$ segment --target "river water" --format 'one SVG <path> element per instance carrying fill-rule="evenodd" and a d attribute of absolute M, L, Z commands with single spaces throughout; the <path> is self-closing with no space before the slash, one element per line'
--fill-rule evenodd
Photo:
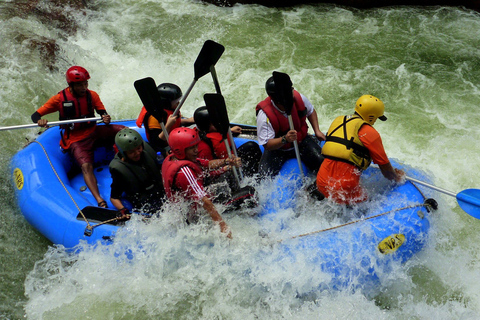
<path fill-rule="evenodd" d="M 389 156 L 428 174 L 436 186 L 455 192 L 480 186 L 480 122 L 476 116 L 480 102 L 480 17 L 478 13 L 460 8 L 421 8 L 405 7 L 362 10 L 326 5 L 302 6 L 280 10 L 251 5 L 222 8 L 187 0 L 115 1 L 98 0 L 87 10 L 62 9 L 69 22 L 78 27 L 64 31 L 59 23 L 40 18 L 37 11 L 18 15 L 10 1 L 0 3 L 0 68 L 2 125 L 30 124 L 30 115 L 52 95 L 65 87 L 64 71 L 71 65 L 85 66 L 91 74 L 90 88 L 99 93 L 113 119 L 136 118 L 141 104 L 133 86 L 135 80 L 148 76 L 159 82 L 174 82 L 186 90 L 193 79 L 193 63 L 204 41 L 211 39 L 224 45 L 226 49 L 216 68 L 232 122 L 255 124 L 255 104 L 265 97 L 264 83 L 274 70 L 290 73 L 296 89 L 312 100 L 319 117 L 320 128 L 325 132 L 336 115 L 351 113 L 359 95 L 374 94 L 385 102 L 388 121 L 376 124 Z M 174 218 L 145 223 L 135 220 L 119 234 L 115 250 L 85 247 L 80 254 L 72 255 L 54 246 L 26 222 L 16 206 L 8 163 L 13 154 L 36 136 L 37 129 L 1 131 L 0 220 L 0 319 L 375 319 L 478 319 L 480 315 L 480 235 L 480 222 L 462 211 L 453 197 L 433 193 L 441 208 L 432 214 L 430 236 L 425 250 L 403 265 L 393 269 L 388 279 L 372 292 L 365 294 L 362 290 L 322 291 L 310 297 L 299 297 L 294 293 L 313 282 L 307 265 L 297 264 L 269 265 L 249 253 L 269 246 L 257 233 L 254 218 L 227 217 L 235 238 L 229 242 L 203 227 L 176 228 Z M 182 110 L 184 115 L 190 115 L 202 104 L 202 94 L 216 90 L 208 74 L 199 80 Z M 134 259 L 125 261 L 115 253 L 139 241 L 144 245 Z M 56 57 L 46 57 L 42 42 L 56 39 Z M 38 2 L 42 12 L 48 12 L 54 4 L 47 0 Z"/>

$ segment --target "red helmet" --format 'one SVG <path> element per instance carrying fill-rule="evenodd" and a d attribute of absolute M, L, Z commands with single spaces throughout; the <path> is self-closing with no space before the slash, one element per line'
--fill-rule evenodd
<path fill-rule="evenodd" d="M 66 80 L 69 85 L 72 83 L 76 82 L 80 82 L 87 81 L 91 77 L 86 69 L 80 66 L 72 66 L 67 70 L 66 75 Z"/>
<path fill-rule="evenodd" d="M 200 138 L 196 130 L 190 128 L 186 128 L 182 127 L 183 128 L 177 128 L 172 131 L 169 136 L 169 144 L 173 153 L 177 159 L 185 159 L 185 149 L 192 146 L 196 145 L 200 142 Z"/>

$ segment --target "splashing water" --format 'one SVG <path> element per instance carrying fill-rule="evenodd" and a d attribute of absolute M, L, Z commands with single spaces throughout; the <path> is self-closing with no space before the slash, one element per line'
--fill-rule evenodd
<path fill-rule="evenodd" d="M 77 27 L 65 29 L 60 24 L 43 19 L 33 12 L 18 15 L 12 10 L 13 2 L 0 3 L 1 10 L 0 107 L 3 113 L 2 126 L 30 123 L 30 115 L 52 95 L 65 87 L 64 70 L 74 63 L 86 67 L 91 75 L 90 88 L 99 93 L 113 119 L 136 118 L 142 106 L 133 88 L 133 81 L 150 75 L 158 82 L 175 82 L 185 91 L 193 79 L 193 63 L 204 41 L 211 38 L 227 48 L 216 69 L 232 122 L 255 124 L 254 106 L 265 97 L 264 83 L 273 70 L 289 73 L 297 89 L 312 101 L 319 116 L 320 127 L 324 133 L 336 115 L 352 113 L 356 98 L 370 92 L 385 101 L 388 121 L 377 125 L 388 155 L 407 165 L 427 172 L 435 185 L 457 192 L 480 184 L 477 107 L 480 103 L 479 44 L 480 17 L 475 12 L 458 8 L 413 8 L 405 7 L 362 10 L 327 5 L 301 6 L 282 10 L 251 5 L 220 8 L 194 1 L 96 1 L 86 10 L 61 8 Z M 441 208 L 431 216 L 431 230 L 426 249 L 403 265 L 395 265 L 383 278 L 382 286 L 371 295 L 352 290 L 308 292 L 329 280 L 305 255 L 278 263 L 280 248 L 274 243 L 288 235 L 288 228 L 282 232 L 260 225 L 248 215 L 225 216 L 234 233 L 234 240 L 226 241 L 207 221 L 194 226 L 184 226 L 178 208 L 165 208 L 161 218 L 145 223 L 139 218 L 129 222 L 109 248 L 80 246 L 77 255 L 52 245 L 28 225 L 15 205 L 8 166 L 3 166 L 3 172 L 0 258 L 2 263 L 0 317 L 38 319 L 155 319 L 159 318 L 192 319 L 315 319 L 319 318 L 378 319 L 477 319 L 480 313 L 479 282 L 479 222 L 461 211 L 453 198 L 433 193 Z M 313 205 L 300 197 L 295 209 L 280 210 L 277 217 L 286 221 L 292 229 L 312 231 L 340 223 L 338 216 L 325 217 L 329 210 L 322 204 Z M 23 131 L 4 131 L 0 156 L 5 164 L 36 132 L 32 129 Z M 203 94 L 215 90 L 209 75 L 198 82 L 181 111 L 188 117 L 203 103 Z M 38 4 L 42 10 L 52 10 L 53 4 L 46 0 Z M 44 51 L 54 47 L 55 57 Z M 268 190 L 260 190 L 260 197 L 268 196 Z"/>

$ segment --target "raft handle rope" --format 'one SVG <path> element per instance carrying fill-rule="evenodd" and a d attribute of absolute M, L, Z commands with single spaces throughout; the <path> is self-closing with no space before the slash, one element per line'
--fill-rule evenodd
<path fill-rule="evenodd" d="M 424 203 L 422 204 L 418 204 L 399 208 L 385 212 L 369 217 L 362 219 L 356 220 L 343 224 L 328 228 L 310 232 L 279 240 L 276 242 L 282 242 L 286 240 L 289 240 L 307 236 L 332 230 L 336 229 L 350 225 L 362 222 L 382 216 L 394 212 L 412 208 L 421 207 L 428 207 L 431 205 L 428 203 Z"/>
<path fill-rule="evenodd" d="M 311 235 L 340 228 L 343 227 L 361 222 L 376 218 L 394 212 L 417 207 L 425 207 L 429 213 L 431 211 L 428 209 L 438 210 L 438 204 L 436 200 L 432 198 L 426 198 L 425 196 L 415 183 L 411 181 L 412 185 L 417 189 L 424 199 L 424 204 L 418 204 L 395 209 L 372 216 L 364 219 L 360 219 L 336 226 L 299 235 L 291 237 L 284 239 L 278 240 L 279 243 L 284 241 Z M 423 219 L 423 216 L 420 217 Z"/>
<path fill-rule="evenodd" d="M 91 236 L 94 228 L 99 226 L 105 224 L 116 221 L 118 221 L 118 217 L 101 222 L 95 225 L 91 225 L 78 205 L 71 194 L 68 190 L 63 182 L 60 178 L 56 170 L 53 165 L 47 152 L 43 145 L 39 142 L 35 140 L 34 142 L 40 145 L 40 146 L 44 152 L 49 163 L 55 175 L 66 192 L 72 201 L 86 223 L 87 225 L 85 230 L 84 233 L 85 236 Z"/>

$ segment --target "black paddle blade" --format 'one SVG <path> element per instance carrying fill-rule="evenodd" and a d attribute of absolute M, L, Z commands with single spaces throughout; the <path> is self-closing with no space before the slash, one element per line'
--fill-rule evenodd
<path fill-rule="evenodd" d="M 291 115 L 291 110 L 293 106 L 293 91 L 292 82 L 288 74 L 274 71 L 273 76 L 275 87 L 275 91 L 278 101 L 278 103 L 282 105 L 285 109 L 287 115 Z"/>
<path fill-rule="evenodd" d="M 153 78 L 149 77 L 141 79 L 134 81 L 134 86 L 141 100 L 147 111 L 151 114 L 160 122 L 164 122 L 167 116 L 166 112 L 163 110 L 166 106 L 164 101 L 160 98 L 157 87 Z"/>
<path fill-rule="evenodd" d="M 210 67 L 215 65 L 225 50 L 224 46 L 211 40 L 206 40 L 194 64 L 194 69 L 195 75 L 194 79 L 197 80 L 206 74 L 210 72 Z"/>
<path fill-rule="evenodd" d="M 214 93 L 208 93 L 204 95 L 204 99 L 209 115 L 211 122 L 222 135 L 226 140 L 230 124 L 229 120 L 226 106 L 224 98 L 221 94 Z"/>

